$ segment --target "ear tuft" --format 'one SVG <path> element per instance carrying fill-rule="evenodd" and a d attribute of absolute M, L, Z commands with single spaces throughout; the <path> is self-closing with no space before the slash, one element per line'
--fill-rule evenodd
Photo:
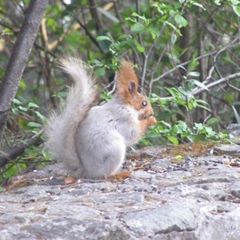
<path fill-rule="evenodd" d="M 131 64 L 131 63 L 128 62 L 124 60 L 122 61 L 122 65 L 121 67 L 117 73 L 116 77 L 117 83 L 117 87 L 116 96 L 121 99 L 123 99 L 123 101 L 129 104 L 137 93 L 138 87 L 138 79 Z"/>
<path fill-rule="evenodd" d="M 131 83 L 129 82 L 135 82 L 136 88 L 137 90 L 138 86 L 138 78 L 133 68 L 131 63 L 123 59 L 121 67 L 117 73 L 117 83 L 118 81 L 119 85 L 123 84 L 123 85 L 127 86 Z"/>

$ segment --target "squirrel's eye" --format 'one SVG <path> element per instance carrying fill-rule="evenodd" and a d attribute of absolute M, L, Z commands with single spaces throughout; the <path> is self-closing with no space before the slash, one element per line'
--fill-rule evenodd
<path fill-rule="evenodd" d="M 143 107 L 147 106 L 147 101 L 145 100 L 142 101 L 142 106 L 145 106 Z"/>

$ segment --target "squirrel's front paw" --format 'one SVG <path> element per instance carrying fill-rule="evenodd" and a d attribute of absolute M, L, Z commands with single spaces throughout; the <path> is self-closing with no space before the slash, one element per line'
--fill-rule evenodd
<path fill-rule="evenodd" d="M 147 121 L 149 127 L 152 126 L 156 125 L 157 121 L 155 117 L 152 116 L 148 118 Z"/>

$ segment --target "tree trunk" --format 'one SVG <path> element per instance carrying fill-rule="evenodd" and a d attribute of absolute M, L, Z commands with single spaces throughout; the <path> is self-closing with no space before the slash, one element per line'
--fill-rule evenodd
<path fill-rule="evenodd" d="M 27 62 L 29 57 L 30 52 L 36 38 L 39 27 L 43 16 L 49 1 L 50 0 L 31 0 L 31 1 L 27 10 L 25 18 L 15 44 L 10 58 L 6 69 L 5 74 L 2 80 L 2 85 L 0 89 L 0 139 L 1 141 L 4 130 L 8 114 L 11 108 L 12 101 L 15 97 L 18 87 L 20 81 Z"/>

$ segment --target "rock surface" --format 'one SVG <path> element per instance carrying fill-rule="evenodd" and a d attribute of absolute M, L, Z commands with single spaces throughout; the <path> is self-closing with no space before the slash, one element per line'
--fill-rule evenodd
<path fill-rule="evenodd" d="M 206 156 L 188 157 L 179 160 L 176 154 L 166 154 L 166 149 L 158 147 L 141 150 L 129 155 L 126 166 L 129 171 L 116 177 L 103 180 L 83 180 L 70 184 L 65 184 L 63 177 L 65 171 L 61 164 L 51 165 L 43 169 L 15 178 L 7 189 L 1 192 L 0 203 L 0 239 L 8 240 L 13 239 L 49 239 L 126 240 L 130 239 L 179 240 L 240 240 L 240 146 L 233 147 L 224 145 L 210 149 Z"/>

